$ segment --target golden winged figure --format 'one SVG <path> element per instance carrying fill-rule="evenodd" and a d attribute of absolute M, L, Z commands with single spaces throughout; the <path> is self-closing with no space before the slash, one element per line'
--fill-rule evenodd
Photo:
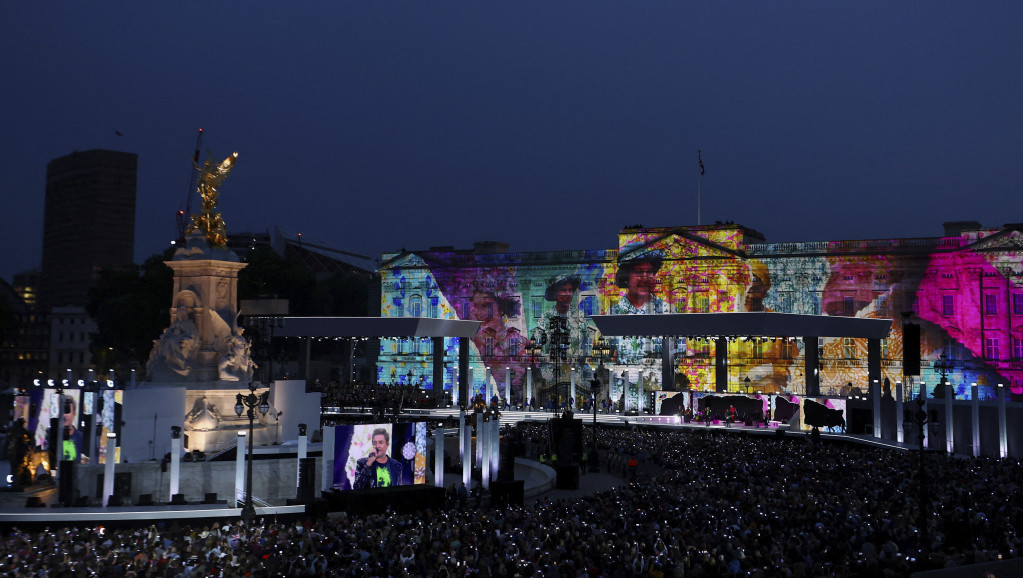
<path fill-rule="evenodd" d="M 214 165 L 212 153 L 208 153 L 209 157 L 202 166 L 196 165 L 195 169 L 200 171 L 197 190 L 202 200 L 200 215 L 191 215 L 192 223 L 187 230 L 187 234 L 197 229 L 204 233 L 211 247 L 218 248 L 225 248 L 227 243 L 226 234 L 226 228 L 220 212 L 215 211 L 218 203 L 218 188 L 234 166 L 239 153 L 235 152 L 217 165 Z"/>

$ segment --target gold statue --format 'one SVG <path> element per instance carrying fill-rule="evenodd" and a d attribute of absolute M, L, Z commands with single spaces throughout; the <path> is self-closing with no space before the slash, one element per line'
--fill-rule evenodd
<path fill-rule="evenodd" d="M 216 248 L 225 248 L 227 243 L 226 234 L 226 228 L 220 212 L 215 212 L 218 201 L 218 188 L 234 166 L 239 153 L 235 152 L 218 165 L 214 166 L 211 152 L 201 167 L 196 164 L 195 168 L 200 171 L 197 190 L 202 200 L 200 215 L 191 215 L 192 223 L 185 232 L 190 233 L 197 229 L 204 233 L 211 247 Z"/>

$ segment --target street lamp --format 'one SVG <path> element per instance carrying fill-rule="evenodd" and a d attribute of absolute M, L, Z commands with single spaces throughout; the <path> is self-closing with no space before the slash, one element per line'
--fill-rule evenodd
<path fill-rule="evenodd" d="M 925 400 L 921 397 L 917 397 L 916 402 L 918 409 L 911 415 L 913 422 L 917 425 L 920 447 L 918 485 L 919 518 L 918 523 L 920 527 L 920 543 L 921 549 L 926 546 L 927 542 L 928 507 L 926 504 L 926 483 L 925 479 L 926 471 L 924 458 L 925 448 L 925 425 L 929 422 L 929 417 L 925 407 Z"/>
<path fill-rule="evenodd" d="M 536 374 L 534 370 L 536 357 L 542 355 L 543 347 L 547 341 L 547 333 L 541 328 L 536 328 L 534 332 L 534 337 L 530 337 L 526 346 L 526 350 L 530 356 L 530 375 L 531 383 Z M 541 404 L 544 402 L 541 398 Z"/>
<path fill-rule="evenodd" d="M 244 396 L 240 392 L 236 397 L 235 412 L 239 417 L 247 408 L 247 415 L 249 423 L 248 442 L 248 453 L 245 488 L 245 504 L 242 510 L 241 515 L 247 527 L 250 527 L 255 516 L 255 509 L 252 501 L 253 451 L 253 427 L 255 416 L 254 411 L 257 407 L 264 417 L 269 411 L 268 390 L 257 396 L 255 392 L 257 388 L 254 382 L 250 382 L 248 386 L 250 393 Z"/>
<path fill-rule="evenodd" d="M 938 361 L 933 362 L 934 369 L 938 370 L 940 374 L 940 382 L 934 396 L 935 397 L 943 396 L 945 392 L 944 386 L 947 385 L 947 375 L 951 370 L 955 368 L 955 361 L 948 359 L 947 355 L 943 353 Z"/>
<path fill-rule="evenodd" d="M 550 341 L 548 349 L 548 353 L 554 365 L 553 369 L 554 377 L 554 386 L 557 393 L 559 405 L 562 399 L 561 392 L 561 385 L 560 376 L 561 364 L 566 361 L 568 356 L 569 334 L 567 321 L 567 317 L 559 315 L 550 318 Z M 567 402 L 567 384 L 564 398 Z"/>

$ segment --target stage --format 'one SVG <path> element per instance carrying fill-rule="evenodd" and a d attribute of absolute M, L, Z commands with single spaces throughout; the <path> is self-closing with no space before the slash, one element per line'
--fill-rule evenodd
<path fill-rule="evenodd" d="M 173 505 L 160 504 L 152 506 L 95 507 L 70 508 L 52 507 L 25 507 L 18 509 L 6 508 L 0 511 L 0 523 L 22 526 L 28 526 L 52 524 L 75 525 L 104 525 L 153 523 L 168 522 L 203 524 L 241 519 L 241 509 L 229 507 L 225 505 L 205 505 L 201 504 Z M 255 507 L 257 517 L 271 517 L 304 515 L 306 511 L 305 505 Z"/>

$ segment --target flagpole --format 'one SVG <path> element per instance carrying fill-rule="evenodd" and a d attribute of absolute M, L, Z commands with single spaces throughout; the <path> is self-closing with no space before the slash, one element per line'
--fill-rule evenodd
<path fill-rule="evenodd" d="M 704 167 L 702 161 L 702 150 L 698 150 L 698 217 L 697 221 L 698 226 L 702 225 L 701 213 L 702 211 L 702 178 L 704 171 Z"/>

